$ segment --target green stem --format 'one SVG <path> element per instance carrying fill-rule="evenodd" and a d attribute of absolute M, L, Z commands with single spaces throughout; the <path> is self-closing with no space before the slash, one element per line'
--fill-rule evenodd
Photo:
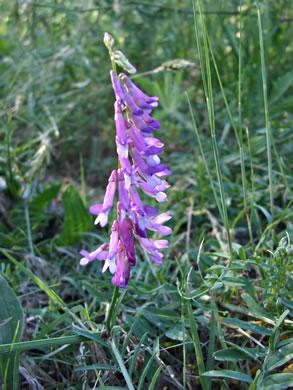
<path fill-rule="evenodd" d="M 256 0 L 256 5 L 258 18 L 259 36 L 260 49 L 261 59 L 261 63 L 262 81 L 263 87 L 264 109 L 265 113 L 266 135 L 267 151 L 268 167 L 269 183 L 270 203 L 270 207 L 272 222 L 274 221 L 274 204 L 273 189 L 272 166 L 272 136 L 269 118 L 268 106 L 267 89 L 266 73 L 264 48 L 262 27 L 259 1 Z"/>
<path fill-rule="evenodd" d="M 214 155 L 219 187 L 221 200 L 223 212 L 225 229 L 226 231 L 229 250 L 230 257 L 229 260 L 229 265 L 231 265 L 233 252 L 232 247 L 232 243 L 229 223 L 227 209 L 225 201 L 224 187 L 223 184 L 222 175 L 220 165 L 220 160 L 218 150 L 218 148 L 215 135 L 212 135 L 212 143 L 214 151 Z"/>
<path fill-rule="evenodd" d="M 203 14 L 201 8 L 200 1 L 198 0 L 197 1 L 198 8 L 203 35 L 203 40 L 205 59 L 205 67 L 202 59 L 200 54 L 200 62 L 203 79 L 208 111 L 209 120 L 211 132 L 212 142 L 213 147 L 216 170 L 220 193 L 221 203 L 223 213 L 225 229 L 226 231 L 229 250 L 230 257 L 229 264 L 232 262 L 232 256 L 233 254 L 231 237 L 229 223 L 224 191 L 222 175 L 220 164 L 220 159 L 216 140 L 215 123 L 214 106 L 213 102 L 212 85 L 211 69 L 210 68 L 209 55 L 208 38 L 205 24 L 203 18 Z M 200 44 L 198 30 L 198 25 L 196 13 L 196 8 L 194 3 L 194 11 L 195 29 L 198 48 L 199 53 L 201 54 Z"/>
<path fill-rule="evenodd" d="M 199 147 L 204 166 L 208 176 L 211 188 L 213 192 L 216 203 L 222 220 L 224 220 L 222 209 L 219 201 L 217 193 L 215 187 L 213 183 L 212 177 L 207 163 L 204 152 L 199 133 L 195 120 L 190 101 L 189 96 L 187 92 L 185 92 L 191 115 L 192 122 L 195 133 Z"/>
<path fill-rule="evenodd" d="M 106 322 L 106 327 L 108 332 L 110 332 L 114 324 L 112 319 L 113 313 L 116 303 L 119 293 L 119 287 L 117 286 L 115 286 L 114 289 L 111 303 L 109 311 Z"/>

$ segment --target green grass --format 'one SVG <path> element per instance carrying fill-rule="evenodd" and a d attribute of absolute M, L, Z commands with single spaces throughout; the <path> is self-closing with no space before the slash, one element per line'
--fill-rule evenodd
<path fill-rule="evenodd" d="M 291 2 L 286 0 L 261 2 L 224 0 L 216 6 L 213 0 L 175 1 L 95 1 L 20 2 L 2 1 L 0 8 L 0 278 L 3 293 L 0 298 L 0 378 L 6 382 L 2 387 L 8 390 L 34 388 L 59 389 L 285 389 L 292 386 L 293 332 L 293 190 L 292 167 L 293 90 L 292 53 L 293 14 Z M 168 193 L 169 202 L 160 206 L 162 212 L 167 210 L 172 214 L 170 247 L 160 268 L 138 250 L 138 261 L 132 272 L 128 290 L 118 291 L 110 310 L 114 290 L 109 273 L 102 274 L 100 261 L 83 268 L 79 264 L 79 250 L 90 250 L 108 239 L 108 229 L 95 228 L 87 207 L 102 199 L 109 173 L 117 163 L 114 142 L 113 97 L 109 75 L 111 64 L 103 40 L 105 30 L 114 36 L 117 48 L 123 51 L 141 74 L 135 75 L 135 82 L 149 94 L 159 96 L 160 104 L 154 115 L 162 124 L 157 136 L 166 144 L 162 159 L 172 171 Z"/>

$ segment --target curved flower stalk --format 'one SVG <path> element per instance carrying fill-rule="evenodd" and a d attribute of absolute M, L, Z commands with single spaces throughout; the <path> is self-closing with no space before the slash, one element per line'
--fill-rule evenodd
<path fill-rule="evenodd" d="M 104 227 L 108 222 L 108 217 L 113 205 L 116 192 L 119 199 L 117 203 L 117 217 L 113 223 L 109 244 L 105 243 L 91 253 L 82 249 L 80 264 L 85 265 L 95 260 L 105 261 L 103 271 L 109 270 L 114 276 L 112 280 L 113 285 L 123 288 L 127 287 L 131 269 L 136 263 L 135 238 L 144 250 L 150 254 L 154 262 L 158 264 L 162 263 L 163 254 L 161 250 L 168 248 L 168 241 L 164 239 L 151 241 L 148 237 L 148 230 L 156 232 L 163 236 L 169 236 L 173 231 L 163 224 L 171 218 L 168 213 L 158 214 L 158 209 L 150 206 L 144 206 L 138 193 L 141 191 L 160 202 L 167 202 L 167 196 L 164 191 L 171 186 L 163 178 L 171 173 L 161 161 L 159 156 L 162 152 L 163 148 L 161 141 L 153 136 L 161 124 L 150 116 L 153 108 L 158 106 L 158 97 L 150 97 L 145 94 L 123 73 L 118 76 L 112 69 L 110 73 L 116 101 L 114 105 L 116 132 L 116 143 L 119 162 L 119 168 L 111 173 L 102 204 L 96 204 L 90 207 L 90 213 L 97 216 L 94 223 Z"/>

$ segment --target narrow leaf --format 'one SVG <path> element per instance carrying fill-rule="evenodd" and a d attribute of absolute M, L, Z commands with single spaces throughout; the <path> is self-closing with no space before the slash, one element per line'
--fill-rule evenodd
<path fill-rule="evenodd" d="M 252 378 L 251 377 L 247 375 L 236 371 L 228 370 L 212 370 L 207 372 L 206 372 L 202 375 L 208 377 L 221 377 L 233 379 L 240 381 L 251 383 L 253 382 Z"/>

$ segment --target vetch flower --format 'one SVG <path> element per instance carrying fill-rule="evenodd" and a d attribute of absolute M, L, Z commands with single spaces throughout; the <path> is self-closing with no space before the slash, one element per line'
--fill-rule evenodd
<path fill-rule="evenodd" d="M 131 267 L 135 266 L 136 261 L 135 238 L 145 251 L 149 253 L 154 263 L 161 264 L 163 260 L 163 250 L 168 248 L 168 241 L 164 239 L 152 241 L 148 236 L 148 232 L 152 231 L 163 236 L 169 236 L 172 232 L 171 228 L 163 224 L 171 218 L 168 213 L 158 214 L 158 208 L 143 205 L 140 195 L 141 191 L 160 202 L 167 202 L 166 189 L 171 186 L 162 178 L 171 174 L 166 165 L 161 163 L 161 157 L 159 157 L 163 150 L 163 143 L 158 139 L 153 137 L 153 133 L 159 130 L 161 124 L 150 116 L 153 109 L 158 106 L 158 96 L 150 97 L 143 92 L 123 73 L 117 76 L 113 69 L 110 74 L 115 97 L 114 109 L 115 113 L 116 142 L 119 165 L 117 170 L 112 170 L 102 204 L 96 204 L 90 207 L 90 213 L 97 216 L 95 222 L 103 227 L 107 224 L 109 215 L 114 202 L 115 194 L 118 194 L 117 209 L 117 215 L 112 225 L 109 244 L 105 243 L 94 251 L 90 253 L 85 250 L 81 251 L 82 258 L 80 264 L 85 265 L 95 260 L 104 261 L 103 272 L 109 269 L 113 275 L 112 284 L 121 288 L 126 288 L 129 280 Z M 117 63 L 123 58 L 116 50 L 114 58 Z M 135 71 L 130 66 L 130 71 Z"/>
<path fill-rule="evenodd" d="M 90 213 L 98 216 L 95 221 L 95 225 L 96 224 L 100 223 L 101 227 L 103 227 L 107 224 L 108 220 L 108 215 L 113 205 L 114 198 L 115 194 L 117 177 L 117 171 L 113 170 L 111 174 L 109 179 L 109 183 L 106 189 L 103 204 L 96 204 L 90 207 Z"/>

